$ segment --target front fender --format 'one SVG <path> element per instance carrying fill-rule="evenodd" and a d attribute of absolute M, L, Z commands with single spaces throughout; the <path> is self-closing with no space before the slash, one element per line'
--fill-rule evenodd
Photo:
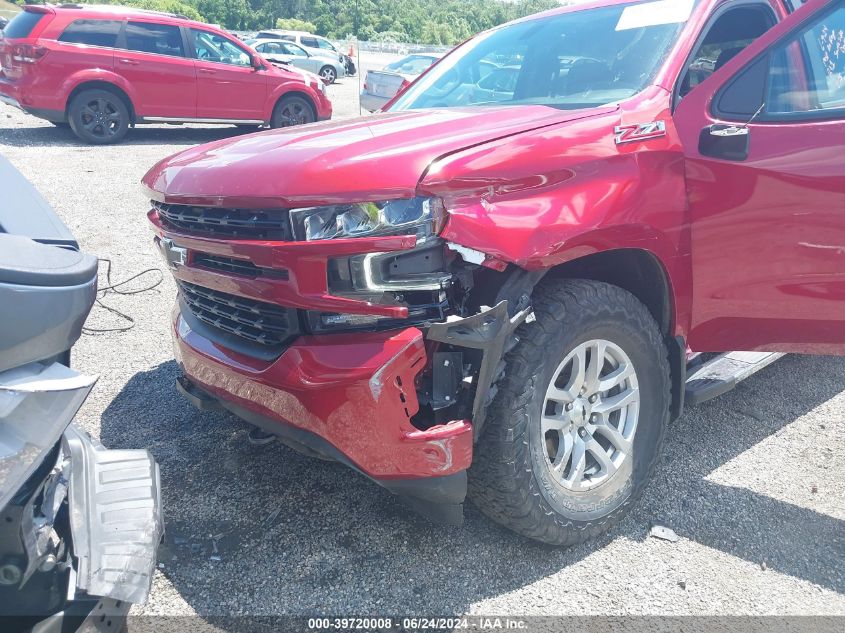
<path fill-rule="evenodd" d="M 449 214 L 442 238 L 528 270 L 546 270 L 585 256 L 616 249 L 635 249 L 651 253 L 666 271 L 678 296 L 680 314 L 688 312 L 689 283 L 689 223 L 682 151 L 668 112 L 656 97 L 651 104 L 627 104 L 628 112 L 602 112 L 595 116 L 521 134 L 503 140 L 466 149 L 435 161 L 419 183 L 418 193 L 443 197 Z M 614 130 L 620 124 L 665 120 L 666 135 L 640 142 L 617 144 Z"/>
<path fill-rule="evenodd" d="M 264 107 L 263 116 L 265 121 L 270 121 L 276 104 L 280 98 L 289 93 L 300 93 L 308 98 L 314 103 L 315 109 L 318 108 L 318 99 L 312 88 L 298 78 L 296 79 L 284 80 L 275 86 L 270 85 L 268 93 L 268 97 Z"/>

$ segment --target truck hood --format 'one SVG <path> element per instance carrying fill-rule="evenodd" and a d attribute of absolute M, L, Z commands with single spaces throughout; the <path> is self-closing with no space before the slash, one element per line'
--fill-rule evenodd
<path fill-rule="evenodd" d="M 253 208 L 293 207 L 413 196 L 421 178 L 436 159 L 470 147 L 492 142 L 527 131 L 615 111 L 616 106 L 565 111 L 543 106 L 457 108 L 384 113 L 356 119 L 280 129 L 218 141 L 187 150 L 165 159 L 153 167 L 142 180 L 152 197 L 162 202 L 220 206 L 249 206 Z"/>

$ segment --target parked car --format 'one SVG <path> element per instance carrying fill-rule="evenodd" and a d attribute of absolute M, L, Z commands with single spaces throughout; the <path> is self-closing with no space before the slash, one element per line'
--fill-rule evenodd
<path fill-rule="evenodd" d="M 188 150 L 156 165 L 143 179 L 153 206 L 148 215 L 180 289 L 173 331 L 182 391 L 197 405 L 223 407 L 299 449 L 348 464 L 429 515 L 459 523 L 466 495 L 493 520 L 529 537 L 560 546 L 580 542 L 616 524 L 640 496 L 659 459 L 668 424 L 688 406 L 719 395 L 786 352 L 845 354 L 845 221 L 845 162 L 839 159 L 845 128 L 845 57 L 834 59 L 845 25 L 845 0 L 704 0 L 674 3 L 601 0 L 551 10 L 489 31 L 464 43 L 411 85 L 379 114 L 345 122 L 222 142 Z M 481 63 L 492 60 L 521 68 L 516 82 L 475 104 L 453 98 L 479 82 Z M 703 57 L 716 59 L 712 74 L 692 88 L 686 80 L 692 64 Z"/>
<path fill-rule="evenodd" d="M 303 69 L 320 76 L 326 84 L 332 84 L 340 77 L 344 77 L 346 73 L 344 64 L 334 55 L 330 56 L 321 52 L 315 53 L 309 52 L 295 43 L 277 39 L 257 40 L 249 45 L 268 61 L 291 65 Z"/>
<path fill-rule="evenodd" d="M 147 450 L 106 450 L 71 421 L 97 380 L 69 367 L 70 351 L 96 298 L 97 258 L 80 251 L 77 242 L 40 195 L 7 160 L 0 155 L 0 187 L 5 200 L 0 212 L 0 495 L 0 617 L 4 632 L 118 630 L 131 604 L 145 601 L 150 589 L 159 541 L 163 531 L 158 467 Z"/>
<path fill-rule="evenodd" d="M 68 124 L 81 140 L 94 144 L 116 143 L 125 136 L 129 127 L 146 123 L 196 123 L 283 127 L 331 118 L 332 108 L 321 81 L 305 82 L 301 74 L 270 66 L 251 50 L 221 30 L 171 14 L 109 6 L 62 5 L 27 5 L 7 26 L 0 41 L 0 100 L 58 125 Z"/>
<path fill-rule="evenodd" d="M 356 75 L 356 67 L 353 60 L 347 55 L 339 50 L 332 42 L 325 38 L 307 32 L 299 31 L 292 31 L 276 29 L 272 29 L 258 32 L 255 39 L 281 39 L 293 42 L 301 46 L 310 52 L 321 52 L 325 54 L 335 54 L 339 60 L 345 65 L 346 73 L 349 77 Z"/>
<path fill-rule="evenodd" d="M 360 101 L 363 108 L 372 112 L 380 109 L 440 58 L 438 54 L 413 54 L 387 65 L 381 70 L 369 70 L 363 85 Z"/>

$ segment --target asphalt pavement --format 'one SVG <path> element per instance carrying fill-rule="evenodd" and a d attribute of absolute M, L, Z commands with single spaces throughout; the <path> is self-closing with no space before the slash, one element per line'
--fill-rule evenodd
<path fill-rule="evenodd" d="M 136 614 L 415 614 L 608 615 L 633 614 L 688 615 L 845 614 L 845 358 L 788 356 L 760 373 L 728 395 L 690 410 L 670 428 L 664 461 L 641 503 L 622 523 L 601 539 L 563 551 L 542 546 L 500 529 L 468 505 L 463 528 L 435 527 L 405 510 L 389 493 L 340 465 L 309 459 L 278 444 L 255 448 L 246 441 L 247 427 L 229 414 L 196 412 L 174 390 L 175 367 L 168 326 L 176 288 L 166 272 L 160 285 L 142 294 L 105 297 L 104 302 L 135 319 L 131 331 L 84 335 L 72 354 L 75 368 L 101 376 L 77 420 L 109 447 L 147 447 L 161 465 L 167 534 L 149 603 L 134 609 Z M 39 189 L 80 240 L 83 249 L 113 261 L 113 283 L 148 269 L 163 269 L 146 220 L 148 205 L 138 186 L 141 177 L 157 160 L 187 147 L 237 134 L 236 129 L 187 126 L 138 127 L 119 146 L 93 147 L 79 144 L 71 133 L 0 104 L 0 149 Z M 357 115 L 358 78 L 347 78 L 330 88 L 338 119 Z M 124 325 L 116 314 L 95 306 L 87 325 L 102 329 Z M 647 536 L 653 523 L 669 527 L 681 538 L 675 543 Z M 158 271 L 136 279 L 139 288 L 157 280 Z"/>

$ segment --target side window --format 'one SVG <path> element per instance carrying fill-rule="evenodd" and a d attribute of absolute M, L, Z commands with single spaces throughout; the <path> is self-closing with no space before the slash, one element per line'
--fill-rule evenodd
<path fill-rule="evenodd" d="M 281 38 L 280 39 L 291 42 L 295 41 L 295 37 L 291 35 L 283 35 L 279 37 Z"/>
<path fill-rule="evenodd" d="M 207 31 L 196 29 L 191 29 L 193 39 L 196 58 L 202 60 L 238 66 L 251 66 L 251 58 L 245 51 L 224 37 Z"/>
<path fill-rule="evenodd" d="M 76 20 L 67 27 L 57 40 L 61 42 L 104 47 L 115 47 L 121 26 L 121 21 L 103 20 Z"/>
<path fill-rule="evenodd" d="M 313 37 L 302 36 L 300 39 L 302 46 L 314 48 L 319 48 L 318 40 Z"/>
<path fill-rule="evenodd" d="M 306 57 L 308 56 L 307 52 L 303 49 L 295 45 L 287 44 L 285 47 L 285 53 L 290 55 L 302 57 Z"/>
<path fill-rule="evenodd" d="M 319 48 L 327 50 L 335 51 L 336 50 L 334 46 L 329 42 L 327 40 L 321 39 L 317 39 L 316 41 L 319 47 Z"/>
<path fill-rule="evenodd" d="M 767 114 L 790 114 L 845 109 L 845 8 L 841 4 L 838 8 L 816 19 L 799 33 L 778 45 L 771 51 L 768 84 L 765 101 Z"/>
<path fill-rule="evenodd" d="M 705 36 L 693 54 L 681 81 L 678 92 L 679 97 L 683 97 L 736 56 L 746 47 L 775 24 L 775 18 L 770 7 L 761 5 L 735 7 L 721 14 L 709 28 Z"/>
<path fill-rule="evenodd" d="M 126 50 L 172 56 L 185 57 L 181 31 L 178 26 L 143 22 L 128 22 L 125 33 Z"/>

